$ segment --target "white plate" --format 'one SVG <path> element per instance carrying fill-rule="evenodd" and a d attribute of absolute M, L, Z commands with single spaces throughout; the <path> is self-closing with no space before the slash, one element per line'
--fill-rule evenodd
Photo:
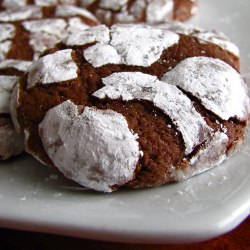
<path fill-rule="evenodd" d="M 156 243 L 182 243 L 207 240 L 211 238 L 227 232 L 237 226 L 250 212 L 250 140 L 248 139 L 242 149 L 221 166 L 182 183 L 164 186 L 159 188 L 143 190 L 124 190 L 109 194 L 102 194 L 86 191 L 73 191 L 68 188 L 75 185 L 52 170 L 42 166 L 29 156 L 22 156 L 15 160 L 0 163 L 0 227 L 4 227 L 60 234 L 94 239 L 133 242 Z M 250 67 L 250 36 L 249 32 L 250 18 L 249 12 L 250 8 L 250 0 L 231 1 L 225 0 L 200 0 L 199 15 L 191 21 L 206 28 L 217 27 L 231 37 L 240 46 L 242 53 L 243 72 L 249 79 Z"/>

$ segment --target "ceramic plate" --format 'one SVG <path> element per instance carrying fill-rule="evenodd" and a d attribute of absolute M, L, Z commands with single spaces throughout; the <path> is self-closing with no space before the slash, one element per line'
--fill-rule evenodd
<path fill-rule="evenodd" d="M 250 214 L 250 139 L 248 138 L 238 153 L 234 154 L 231 158 L 222 165 L 182 183 L 168 185 L 158 188 L 142 190 L 123 190 L 110 194 L 101 194 L 84 190 L 78 189 L 76 185 L 65 179 L 55 171 L 42 166 L 32 158 L 26 155 L 10 161 L 0 163 L 0 227 L 4 227 L 95 239 L 129 242 L 160 243 L 183 243 L 207 240 L 232 230 Z M 203 27 L 211 29 L 215 27 L 231 37 L 234 42 L 241 48 L 242 60 L 242 70 L 245 77 L 250 80 L 250 35 L 248 31 L 250 22 L 250 0 L 231 1 L 225 0 L 200 0 L 199 14 L 191 22 Z"/>

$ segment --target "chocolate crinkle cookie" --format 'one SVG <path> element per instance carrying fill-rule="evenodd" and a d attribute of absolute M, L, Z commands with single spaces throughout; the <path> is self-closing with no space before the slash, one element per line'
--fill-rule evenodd
<path fill-rule="evenodd" d="M 62 4 L 79 5 L 80 5 L 81 1 L 82 0 L 0 0 L 0 10 L 11 9 L 18 9 L 21 7 L 23 7 L 29 5 L 35 5 L 37 6 L 48 7 Z"/>
<path fill-rule="evenodd" d="M 175 20 L 184 21 L 188 19 L 196 13 L 197 9 L 197 0 L 121 0 L 82 0 L 81 4 L 88 9 L 97 16 L 99 20 L 107 25 L 118 23 L 126 23 L 145 22 L 149 24 L 163 23 L 170 20 Z"/>
<path fill-rule="evenodd" d="M 13 87 L 20 76 L 22 76 L 31 64 L 33 60 L 36 60 L 45 50 L 55 46 L 55 44 L 64 39 L 67 35 L 79 32 L 93 25 L 99 24 L 97 20 L 91 13 L 84 9 L 79 7 L 68 5 L 51 6 L 46 8 L 38 6 L 27 6 L 0 12 L 0 159 L 7 159 L 18 154 L 23 151 L 23 142 L 22 137 L 15 132 L 9 113 L 9 103 L 10 97 Z M 12 1 L 14 2 L 21 3 L 21 1 Z"/>
<path fill-rule="evenodd" d="M 242 141 L 248 123 L 250 106 L 246 85 L 239 72 L 239 59 L 235 47 L 222 36 L 215 34 L 204 37 L 204 31 L 195 31 L 170 28 L 166 26 L 161 28 L 144 25 L 121 24 L 108 27 L 102 25 L 93 27 L 65 39 L 53 49 L 30 66 L 26 74 L 21 78 L 12 95 L 11 113 L 17 129 L 25 136 L 25 150 L 46 165 L 55 167 L 67 177 L 88 188 L 105 192 L 111 192 L 123 186 L 134 188 L 152 187 L 189 178 L 223 162 Z"/>
<path fill-rule="evenodd" d="M 156 23 L 160 23 L 165 22 L 169 20 L 175 20 L 184 21 L 188 19 L 192 16 L 197 13 L 197 0 L 17 0 L 0 0 L 0 10 L 11 9 L 17 9 L 29 5 L 33 5 L 45 7 L 48 7 L 52 5 L 63 4 L 69 4 L 84 7 L 91 11 L 92 13 L 96 15 L 101 22 L 110 25 L 116 23 L 123 23 L 146 22 L 151 24 Z"/>

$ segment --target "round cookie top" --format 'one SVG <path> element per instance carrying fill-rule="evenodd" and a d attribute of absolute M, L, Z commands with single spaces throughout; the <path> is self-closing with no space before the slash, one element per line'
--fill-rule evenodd
<path fill-rule="evenodd" d="M 62 43 L 32 64 L 27 73 L 19 82 L 12 97 L 13 102 L 12 109 L 14 118 L 24 134 L 26 150 L 45 164 L 56 167 L 67 177 L 86 187 L 105 192 L 110 192 L 121 186 L 138 187 L 157 186 L 166 183 L 184 179 L 204 171 L 222 162 L 244 137 L 244 130 L 248 122 L 250 107 L 246 84 L 237 71 L 236 56 L 220 46 L 192 35 L 187 35 L 169 30 L 145 25 L 128 25 L 115 25 L 109 28 L 103 25 L 90 28 L 75 36 L 69 36 Z"/>
<path fill-rule="evenodd" d="M 103 24 L 104 23 L 107 25 L 118 23 L 132 23 L 145 22 L 151 24 L 162 23 L 168 20 L 177 20 L 184 21 L 186 20 L 196 13 L 197 5 L 197 0 L 137 0 L 133 1 L 123 0 L 122 1 L 116 0 L 109 1 L 105 0 L 95 1 L 97 0 L 81 0 L 81 5 L 85 7 L 95 14 Z"/>

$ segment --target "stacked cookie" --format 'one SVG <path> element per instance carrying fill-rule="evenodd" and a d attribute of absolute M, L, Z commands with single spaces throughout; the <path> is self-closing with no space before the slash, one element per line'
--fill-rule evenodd
<path fill-rule="evenodd" d="M 101 23 L 108 25 L 115 23 L 126 23 L 130 22 L 135 23 L 135 22 L 160 23 L 164 22 L 167 20 L 175 20 L 184 21 L 186 20 L 196 13 L 197 5 L 197 0 L 136 0 L 132 1 L 126 0 L 119 1 L 115 0 L 50 0 L 43 1 L 39 0 L 22 0 L 18 1 L 14 0 L 2 0 L 0 3 L 0 10 L 9 9 L 16 9 L 32 4 L 38 6 L 47 7 L 52 5 L 63 4 L 69 4 L 87 8 L 90 11 L 97 16 Z"/>
<path fill-rule="evenodd" d="M 135 188 L 153 187 L 176 181 L 180 181 L 200 173 L 224 161 L 238 146 L 243 139 L 249 118 L 250 106 L 246 85 L 239 72 L 239 49 L 221 33 L 211 32 L 178 23 L 170 23 L 161 24 L 114 24 L 109 27 L 105 25 L 97 25 L 90 27 L 65 29 L 65 36 L 61 36 L 58 43 L 54 43 L 42 54 L 38 51 L 40 58 L 31 64 L 17 83 L 12 94 L 10 111 L 16 130 L 24 138 L 25 150 L 45 165 L 55 167 L 67 177 L 88 188 L 104 192 L 111 192 L 123 186 Z M 147 3 L 147 9 L 154 1 L 86 1 L 88 8 L 93 12 L 115 10 L 108 23 L 119 20 L 115 17 L 118 11 L 127 15 L 132 13 L 133 6 L 139 3 Z M 133 22 L 149 20 L 145 19 L 130 20 Z M 111 10 L 107 6 L 113 2 Z"/>
<path fill-rule="evenodd" d="M 39 57 L 44 50 L 52 47 L 68 35 L 85 29 L 92 25 L 98 24 L 97 19 L 89 12 L 82 8 L 70 5 L 61 5 L 46 7 L 42 7 L 34 5 L 29 5 L 16 9 L 11 9 L 0 12 L 0 125 L 0 135 L 0 159 L 6 159 L 18 154 L 23 151 L 23 144 L 21 136 L 16 134 L 9 116 L 9 100 L 12 89 L 18 78 L 27 70 L 31 63 Z M 9 1 L 15 3 L 21 3 L 21 1 Z M 8 1 L 3 1 L 2 5 L 8 2 Z"/>
<path fill-rule="evenodd" d="M 103 24 L 110 25 L 116 23 L 126 23 L 145 22 L 151 24 L 166 22 L 168 20 L 175 20 L 184 21 L 188 19 L 196 13 L 197 7 L 197 0 L 138 0 L 132 1 L 124 0 L 120 1 L 114 0 L 110 1 L 104 0 L 96 1 L 98 0 L 82 0 L 81 4 L 97 16 L 97 17 Z"/>

